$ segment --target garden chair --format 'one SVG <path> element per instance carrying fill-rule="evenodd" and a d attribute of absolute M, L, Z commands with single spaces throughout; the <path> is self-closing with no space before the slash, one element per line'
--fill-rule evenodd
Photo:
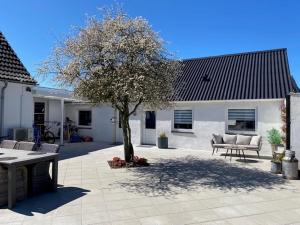
<path fill-rule="evenodd" d="M 16 144 L 14 149 L 20 150 L 33 151 L 35 150 L 35 143 L 33 142 L 28 142 L 23 141 L 19 142 Z"/>
<path fill-rule="evenodd" d="M 32 194 L 35 194 L 47 191 L 51 188 L 51 178 L 49 173 L 50 163 L 51 162 L 42 162 L 33 166 L 31 172 L 31 186 Z M 43 143 L 38 150 L 38 152 L 53 153 L 58 153 L 59 149 L 59 146 L 55 144 L 51 144 Z"/>
<path fill-rule="evenodd" d="M 3 140 L 1 143 L 0 148 L 13 149 L 14 149 L 15 145 L 16 145 L 17 141 L 13 140 Z"/>

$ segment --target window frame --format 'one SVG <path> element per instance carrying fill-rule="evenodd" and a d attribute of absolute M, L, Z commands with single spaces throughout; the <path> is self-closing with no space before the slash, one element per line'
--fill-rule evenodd
<path fill-rule="evenodd" d="M 178 132 L 189 133 L 193 132 L 194 130 L 194 110 L 191 108 L 177 108 L 172 111 L 172 131 Z M 187 111 L 185 110 L 190 110 L 192 114 L 192 127 L 191 129 L 185 128 L 175 128 L 175 111 Z"/>
<path fill-rule="evenodd" d="M 93 114 L 91 109 L 79 109 L 77 113 L 77 126 L 80 128 L 91 128 L 92 126 L 93 118 Z M 80 115 L 78 114 L 83 111 L 89 111 L 91 114 L 91 125 L 81 125 L 80 122 Z"/>
<path fill-rule="evenodd" d="M 226 119 L 225 128 L 226 132 L 230 133 L 243 134 L 256 134 L 257 132 L 258 115 L 258 111 L 257 107 L 229 107 L 231 108 L 227 108 L 226 113 Z M 255 111 L 255 117 L 254 126 L 254 130 L 233 130 L 229 129 L 229 122 L 228 118 L 229 114 L 229 110 L 232 110 L 230 109 L 234 110 L 238 109 L 243 110 L 250 109 Z"/>

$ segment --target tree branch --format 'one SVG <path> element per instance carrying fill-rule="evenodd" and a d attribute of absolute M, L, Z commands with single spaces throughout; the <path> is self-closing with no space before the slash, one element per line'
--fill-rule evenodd
<path fill-rule="evenodd" d="M 133 114 L 137 109 L 139 105 L 143 102 L 141 97 L 140 99 L 137 104 L 136 104 L 134 108 L 129 114 L 129 116 Z"/>

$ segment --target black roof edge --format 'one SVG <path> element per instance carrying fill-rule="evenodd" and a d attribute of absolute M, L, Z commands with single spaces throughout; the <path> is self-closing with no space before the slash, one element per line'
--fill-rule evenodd
<path fill-rule="evenodd" d="M 272 52 L 281 50 L 286 52 L 287 50 L 287 48 L 275 48 L 277 49 L 260 50 L 254 51 L 250 51 L 246 52 L 236 53 L 224 54 L 211 56 L 199 57 L 192 58 L 182 59 L 183 63 L 185 61 L 189 61 L 201 59 L 207 59 L 212 58 L 225 57 L 236 56 L 250 54 L 261 53 L 268 52 Z"/>

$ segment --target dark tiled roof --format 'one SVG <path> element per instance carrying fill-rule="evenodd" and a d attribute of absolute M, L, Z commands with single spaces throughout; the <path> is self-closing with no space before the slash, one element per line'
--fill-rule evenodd
<path fill-rule="evenodd" d="M 260 51 L 209 57 L 193 59 L 183 60 L 183 73 L 177 78 L 176 94 L 173 100 L 178 101 L 191 101 L 214 100 L 260 99 L 283 98 L 290 92 L 298 92 L 299 90 L 296 83 L 290 73 L 286 49 L 273 49 L 275 50 Z"/>
<path fill-rule="evenodd" d="M 0 79 L 2 80 L 6 80 L 15 82 L 19 82 L 32 84 L 36 84 L 36 81 L 31 77 L 29 73 L 24 66 L 13 50 L 1 32 L 0 33 Z"/>

